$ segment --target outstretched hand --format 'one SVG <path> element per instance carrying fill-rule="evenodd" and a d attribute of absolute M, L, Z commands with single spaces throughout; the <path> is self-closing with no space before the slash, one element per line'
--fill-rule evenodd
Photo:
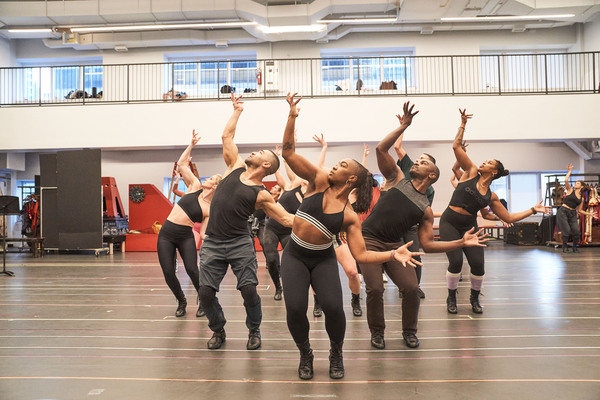
<path fill-rule="evenodd" d="M 231 92 L 231 98 L 234 109 L 234 111 L 243 111 L 243 102 L 239 100 L 242 98 L 242 95 L 241 95 L 237 97 L 235 96 L 234 92 Z"/>
<path fill-rule="evenodd" d="M 473 114 L 466 114 L 466 108 L 462 110 L 459 107 L 459 111 L 461 115 L 461 120 L 462 124 L 466 124 L 469 118 L 470 120 L 473 116 Z"/>
<path fill-rule="evenodd" d="M 394 259 L 399 262 L 405 267 L 408 265 L 415 267 L 418 265 L 422 266 L 423 264 L 417 260 L 412 257 L 423 255 L 425 254 L 422 252 L 411 252 L 408 248 L 413 244 L 413 240 L 394 250 Z"/>
<path fill-rule="evenodd" d="M 323 147 L 326 147 L 327 145 L 327 143 L 324 137 L 323 133 L 321 133 L 320 137 L 317 135 L 315 135 L 311 138 L 317 142 Z"/>
<path fill-rule="evenodd" d="M 464 247 L 471 247 L 473 246 L 486 247 L 485 242 L 489 241 L 488 234 L 482 234 L 484 228 L 479 229 L 477 232 L 474 232 L 475 228 L 473 227 L 463 235 Z"/>
<path fill-rule="evenodd" d="M 198 143 L 201 138 L 198 133 L 195 132 L 195 130 L 194 128 L 192 135 L 191 143 L 193 147 L 194 146 Z"/>
<path fill-rule="evenodd" d="M 364 147 L 363 154 L 364 157 L 367 157 L 369 153 L 369 146 L 367 144 L 363 144 Z"/>
<path fill-rule="evenodd" d="M 552 207 L 542 205 L 543 200 L 540 200 L 533 208 L 538 212 L 543 213 L 547 215 L 552 215 Z"/>
<path fill-rule="evenodd" d="M 297 117 L 299 114 L 300 108 L 296 106 L 302 98 L 303 97 L 301 97 L 296 100 L 293 98 L 298 94 L 296 93 L 292 94 L 291 95 L 289 91 L 286 97 L 286 100 L 290 106 L 290 111 L 289 115 L 293 117 Z"/>
<path fill-rule="evenodd" d="M 417 109 L 417 111 L 413 113 L 414 105 L 410 105 L 410 101 L 409 103 L 408 101 L 404 103 L 403 108 L 403 115 L 397 114 L 396 116 L 399 120 L 400 124 L 406 127 L 410 126 L 412 122 L 413 117 L 419 112 Z"/>

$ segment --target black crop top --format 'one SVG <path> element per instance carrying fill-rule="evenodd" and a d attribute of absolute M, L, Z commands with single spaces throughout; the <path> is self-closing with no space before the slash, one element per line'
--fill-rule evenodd
<path fill-rule="evenodd" d="M 192 221 L 196 223 L 202 222 L 203 216 L 202 208 L 199 203 L 198 197 L 202 193 L 203 189 L 201 189 L 195 192 L 185 194 L 178 202 L 177 205 L 182 208 L 187 215 L 190 219 Z"/>
<path fill-rule="evenodd" d="M 479 174 L 473 178 L 463 182 L 458 183 L 456 188 L 452 195 L 449 205 L 463 208 L 471 214 L 476 215 L 478 211 L 488 206 L 491 198 L 491 192 L 490 188 L 485 195 L 481 195 L 477 188 L 477 183 L 480 178 Z"/>
<path fill-rule="evenodd" d="M 302 199 L 303 195 L 301 191 L 301 186 L 299 186 L 289 191 L 284 191 L 284 192 L 279 199 L 278 202 L 287 212 L 291 214 L 295 214 L 301 204 L 296 194 L 299 193 Z M 278 234 L 291 234 L 291 227 L 285 227 L 275 220 L 270 218 L 267 221 L 266 225 L 268 229 Z"/>
<path fill-rule="evenodd" d="M 576 194 L 574 189 L 571 193 L 564 198 L 563 203 L 565 205 L 572 209 L 573 209 L 577 208 L 582 201 L 582 198 L 577 198 Z"/>
<path fill-rule="evenodd" d="M 324 192 L 317 192 L 310 196 L 305 198 L 296 213 L 296 217 L 307 221 L 320 231 L 327 237 L 332 238 L 340 232 L 343 224 L 345 206 L 340 212 L 328 214 L 323 212 L 323 202 Z"/>
<path fill-rule="evenodd" d="M 244 166 L 234 170 L 220 182 L 213 196 L 210 209 L 210 216 L 207 228 L 206 235 L 222 238 L 234 238 L 239 236 L 250 235 L 247 223 L 249 216 L 254 213 L 258 193 L 262 190 L 267 190 L 263 185 L 247 185 L 240 181 L 240 176 L 245 170 Z"/>

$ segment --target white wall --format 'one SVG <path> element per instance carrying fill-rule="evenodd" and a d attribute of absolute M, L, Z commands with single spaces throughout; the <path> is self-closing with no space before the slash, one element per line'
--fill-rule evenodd
<path fill-rule="evenodd" d="M 600 51 L 600 12 L 593 21 L 589 22 L 584 25 L 583 44 L 583 51 Z"/>
<path fill-rule="evenodd" d="M 0 37 L 0 66 L 5 67 L 11 67 L 17 65 L 16 61 L 15 50 L 16 44 L 14 41 L 10 41 Z"/>

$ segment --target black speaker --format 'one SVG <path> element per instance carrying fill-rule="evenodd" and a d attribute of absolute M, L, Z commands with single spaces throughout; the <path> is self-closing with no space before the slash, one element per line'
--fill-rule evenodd
<path fill-rule="evenodd" d="M 506 243 L 519 245 L 536 245 L 540 244 L 540 227 L 538 223 L 532 223 L 524 222 L 522 223 L 515 223 L 514 226 L 505 229 L 504 235 L 504 239 Z"/>

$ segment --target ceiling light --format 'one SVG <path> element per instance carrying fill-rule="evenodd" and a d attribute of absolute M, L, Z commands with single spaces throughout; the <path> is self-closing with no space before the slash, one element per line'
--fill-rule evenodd
<path fill-rule="evenodd" d="M 573 14 L 557 14 L 555 15 L 537 15 L 515 16 L 490 16 L 468 17 L 444 17 L 440 19 L 443 21 L 501 21 L 524 20 L 532 20 L 551 19 L 570 18 L 576 16 Z"/>
<path fill-rule="evenodd" d="M 327 29 L 327 26 L 323 24 L 314 24 L 312 25 L 308 25 L 286 26 L 272 26 L 274 27 L 260 25 L 259 28 L 262 32 L 269 34 L 283 33 L 304 32 L 321 32 Z"/>
<path fill-rule="evenodd" d="M 25 28 L 21 29 L 15 28 L 17 29 L 8 29 L 9 34 L 10 33 L 51 33 L 53 32 L 51 28 Z"/>
<path fill-rule="evenodd" d="M 346 23 L 350 24 L 371 23 L 390 23 L 397 22 L 397 18 L 341 18 L 327 19 L 323 19 L 318 22 L 322 23 Z"/>
<path fill-rule="evenodd" d="M 232 21 L 228 22 L 213 22 L 191 23 L 161 24 L 139 25 L 128 25 L 106 26 L 88 26 L 72 27 L 70 28 L 71 32 L 86 32 L 90 33 L 97 32 L 136 31 L 157 30 L 182 29 L 203 28 L 216 28 L 237 27 L 251 25 L 255 25 L 255 22 L 239 21 Z"/>

